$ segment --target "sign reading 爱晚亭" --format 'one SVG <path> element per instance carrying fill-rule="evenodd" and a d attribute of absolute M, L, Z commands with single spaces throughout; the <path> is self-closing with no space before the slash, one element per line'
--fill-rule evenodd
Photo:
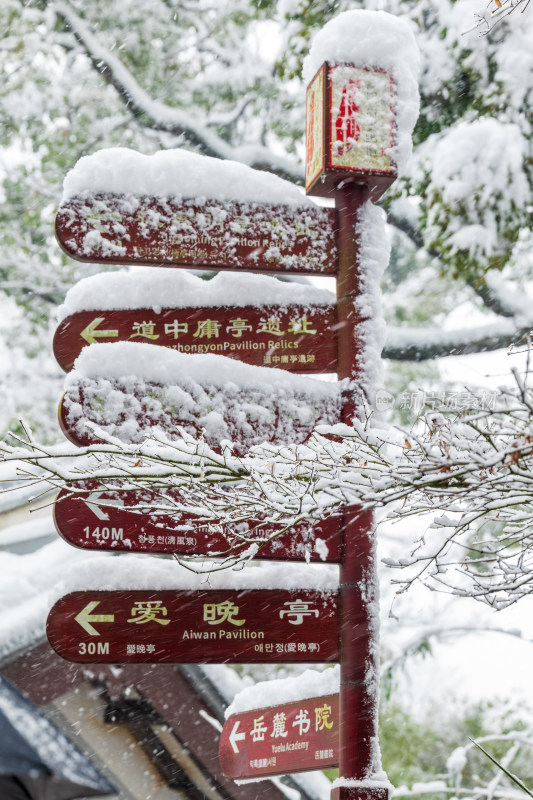
<path fill-rule="evenodd" d="M 259 708 L 230 715 L 225 722 L 220 738 L 219 757 L 222 770 L 225 776 L 235 780 L 336 767 L 339 762 L 339 695 L 334 694 L 283 703 L 273 707 Z"/>
<path fill-rule="evenodd" d="M 149 591 L 83 591 L 70 593 L 57 601 L 50 611 L 47 622 L 47 634 L 50 644 L 61 657 L 74 662 L 118 663 L 141 662 L 193 663 L 334 662 L 339 658 L 337 593 L 299 590 L 267 589 L 263 590 Z"/>

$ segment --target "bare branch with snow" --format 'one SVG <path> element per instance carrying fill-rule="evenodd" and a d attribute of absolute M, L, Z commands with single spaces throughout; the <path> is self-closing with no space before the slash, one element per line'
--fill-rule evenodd
<path fill-rule="evenodd" d="M 151 431 L 140 444 L 128 445 L 96 428 L 103 444 L 79 449 L 64 445 L 48 447 L 37 444 L 29 435 L 27 443 L 0 444 L 2 459 L 24 463 L 27 479 L 85 494 L 84 482 L 97 480 L 115 491 L 151 490 L 161 501 L 155 503 L 153 513 L 169 515 L 168 489 L 178 493 L 169 514 L 192 513 L 209 527 L 257 519 L 282 526 L 284 530 L 304 520 L 314 521 L 350 505 L 363 509 L 389 506 L 392 518 L 431 513 L 433 521 L 424 535 L 414 545 L 410 556 L 386 563 L 406 573 L 394 580 L 402 592 L 419 580 L 432 588 L 482 600 L 495 608 L 502 608 L 533 592 L 533 531 L 531 507 L 533 496 L 533 390 L 518 377 L 516 391 L 502 390 L 495 408 L 476 408 L 476 395 L 472 395 L 471 407 L 462 413 L 430 412 L 413 431 L 375 429 L 366 420 L 354 422 L 354 426 L 336 425 L 318 427 L 304 445 L 280 446 L 266 443 L 252 448 L 247 455 L 238 458 L 228 446 L 218 453 L 203 441 L 178 430 L 181 438 L 170 440 L 160 432 Z"/>
<path fill-rule="evenodd" d="M 123 100 L 128 110 L 134 117 L 143 119 L 153 129 L 183 137 L 184 141 L 197 148 L 199 152 L 217 158 L 233 160 L 261 170 L 267 170 L 296 183 L 303 183 L 303 168 L 289 159 L 274 153 L 269 149 L 258 144 L 233 147 L 211 130 L 209 120 L 204 121 L 178 107 L 172 107 L 152 98 L 137 82 L 131 73 L 117 57 L 106 49 L 91 32 L 84 22 L 66 2 L 54 2 L 54 11 L 63 19 L 87 54 L 97 71 L 104 76 L 115 89 Z"/>

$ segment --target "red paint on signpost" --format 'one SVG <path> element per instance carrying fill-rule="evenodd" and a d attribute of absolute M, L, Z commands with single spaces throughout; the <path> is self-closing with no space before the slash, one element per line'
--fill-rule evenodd
<path fill-rule="evenodd" d="M 58 242 L 67 255 L 81 261 L 117 264 L 138 264 L 158 266 L 191 267 L 210 270 L 228 269 L 252 272 L 336 274 L 335 210 L 310 206 L 271 205 L 254 203 L 184 200 L 180 202 L 150 197 L 123 197 L 116 194 L 74 198 L 59 208 L 55 228 Z"/>
<path fill-rule="evenodd" d="M 205 521 L 188 514 L 163 515 L 153 516 L 154 503 L 162 504 L 164 496 L 140 492 L 110 492 L 95 484 L 84 494 L 73 495 L 63 488 L 54 503 L 54 520 L 57 531 L 68 543 L 83 549 L 116 552 L 169 553 L 186 556 L 201 555 L 216 557 L 239 556 L 255 541 L 259 546 L 256 559 L 339 562 L 342 517 L 334 515 L 314 523 L 299 523 L 281 534 L 284 526 L 251 521 L 229 525 L 219 526 L 220 530 L 208 531 Z M 171 501 L 179 502 L 179 496 L 167 494 Z M 263 544 L 265 540 L 273 536 L 277 537 Z"/>
<path fill-rule="evenodd" d="M 70 370 L 84 346 L 94 343 L 126 341 L 150 343 L 193 354 L 212 353 L 229 357 L 257 366 L 270 366 L 299 373 L 320 373 L 335 372 L 337 368 L 336 317 L 335 306 L 242 307 L 164 309 L 158 313 L 148 309 L 79 312 L 64 319 L 57 328 L 53 344 L 54 354 L 60 366 L 66 371 Z"/>
<path fill-rule="evenodd" d="M 338 217 L 338 244 L 339 264 L 337 281 L 338 349 L 338 375 L 340 380 L 356 381 L 367 354 L 364 347 L 355 347 L 368 305 L 360 301 L 368 281 L 361 258 L 360 213 L 366 202 L 377 199 L 396 178 L 397 173 L 392 150 L 395 139 L 395 88 L 392 76 L 383 70 L 347 64 L 331 65 L 325 61 L 307 88 L 306 192 L 311 195 L 334 196 Z M 378 604 L 375 541 L 371 511 L 362 516 L 357 508 L 349 507 L 345 509 L 339 589 L 341 665 L 340 670 L 340 729 L 339 762 L 341 784 L 332 791 L 332 800 L 386 800 L 388 791 L 385 786 L 349 785 L 341 781 L 366 781 L 378 767 L 375 751 L 377 736 L 377 680 L 368 680 L 379 673 L 376 617 Z M 342 421 L 349 425 L 357 414 L 360 400 L 348 386 L 343 397 Z"/>
<path fill-rule="evenodd" d="M 82 591 L 72 593 L 62 598 L 52 607 L 47 620 L 47 634 L 50 644 L 59 655 L 69 661 L 87 663 L 126 663 L 133 662 L 162 663 L 237 663 L 290 662 L 309 663 L 337 661 L 339 656 L 337 594 L 312 591 L 267 590 L 147 591 Z"/>
<path fill-rule="evenodd" d="M 345 523 L 340 574 L 340 594 L 342 611 L 340 629 L 342 653 L 340 691 L 341 736 L 340 743 L 340 768 L 342 777 L 361 780 L 372 771 L 374 755 L 373 747 L 377 737 L 377 681 L 366 680 L 369 674 L 378 674 L 379 669 L 373 599 L 377 598 L 377 584 L 375 541 L 372 512 L 368 512 L 361 518 L 357 508 L 347 507 L 345 511 Z M 360 243 L 356 232 L 360 209 L 368 198 L 368 188 L 349 184 L 337 190 L 336 199 L 340 220 L 339 244 L 341 254 L 339 278 L 337 284 L 339 320 L 345 323 L 339 331 L 339 378 L 353 378 L 358 374 L 364 353 L 355 353 L 351 345 L 364 318 L 355 301 L 361 282 Z M 349 391 L 344 398 L 342 421 L 350 425 L 357 411 L 357 400 Z"/>
<path fill-rule="evenodd" d="M 272 707 L 255 709 L 229 716 L 223 727 L 219 748 L 219 757 L 222 771 L 226 777 L 236 780 L 337 767 L 339 755 L 339 695 L 335 694 L 289 702 Z"/>

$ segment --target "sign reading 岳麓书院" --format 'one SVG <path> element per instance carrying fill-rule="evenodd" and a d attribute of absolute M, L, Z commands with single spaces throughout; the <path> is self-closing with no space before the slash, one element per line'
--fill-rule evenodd
<path fill-rule="evenodd" d="M 66 254 L 78 260 L 103 263 L 187 267 L 211 270 L 237 270 L 253 272 L 335 274 L 337 270 L 335 235 L 336 210 L 328 208 L 207 200 L 185 199 L 181 201 L 156 197 L 135 197 L 110 194 L 101 194 L 71 198 L 59 207 L 55 227 L 58 242 Z"/>
<path fill-rule="evenodd" d="M 335 662 L 339 658 L 337 593 L 300 590 L 267 589 L 263 590 L 147 591 L 130 590 L 118 591 L 79 591 L 63 596 L 52 608 L 47 619 L 47 634 L 50 644 L 59 655 L 69 661 L 112 663 L 146 662 L 190 663 Z"/>
<path fill-rule="evenodd" d="M 225 776 L 235 780 L 336 767 L 339 762 L 339 694 L 281 703 L 273 707 L 258 708 L 230 715 L 225 722 L 220 738 L 219 757 L 222 770 Z"/>

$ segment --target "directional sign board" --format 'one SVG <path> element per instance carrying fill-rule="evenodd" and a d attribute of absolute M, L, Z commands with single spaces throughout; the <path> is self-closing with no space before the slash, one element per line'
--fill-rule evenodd
<path fill-rule="evenodd" d="M 249 522 L 220 526 L 220 531 L 207 531 L 205 521 L 191 515 L 161 516 L 149 515 L 156 502 L 161 503 L 164 498 L 141 492 L 107 492 L 95 484 L 84 495 L 74 495 L 64 489 L 59 493 L 54 506 L 54 519 L 57 531 L 69 543 L 82 549 L 119 552 L 173 553 L 179 555 L 203 555 L 211 557 L 237 555 L 247 549 L 254 540 L 259 543 L 283 530 L 283 526 Z M 332 516 L 315 523 L 301 523 L 278 535 L 258 551 L 257 558 L 272 560 L 320 561 L 339 563 L 342 516 Z"/>
<path fill-rule="evenodd" d="M 236 780 L 335 767 L 339 765 L 339 694 L 285 703 L 274 707 L 260 708 L 229 716 L 223 727 L 219 748 L 219 758 L 223 774 L 227 777 Z"/>
<path fill-rule="evenodd" d="M 269 590 L 244 591 L 227 590 L 187 591 L 90 591 L 74 592 L 62 598 L 52 607 L 47 620 L 47 634 L 50 644 L 58 654 L 67 660 L 77 662 L 114 663 L 145 662 L 194 663 L 333 662 L 339 659 L 337 592 Z"/>
<path fill-rule="evenodd" d="M 335 209 L 307 206 L 273 205 L 250 203 L 186 200 L 180 201 L 149 197 L 130 198 L 119 195 L 100 194 L 87 197 L 76 197 L 59 207 L 56 219 L 56 235 L 61 248 L 70 256 L 81 261 L 117 264 L 135 264 L 269 272 L 335 274 L 337 270 L 335 236 Z"/>
<path fill-rule="evenodd" d="M 121 341 L 145 342 L 172 348 L 180 352 L 197 354 L 214 353 L 227 356 L 257 366 L 271 366 L 301 373 L 320 373 L 337 371 L 337 345 L 335 331 L 336 314 L 333 306 L 243 307 L 165 309 L 157 313 L 150 309 L 78 312 L 64 319 L 57 328 L 53 343 L 55 358 L 65 371 L 70 370 L 83 347 L 91 343 Z"/>
<path fill-rule="evenodd" d="M 100 439 L 93 426 L 105 433 L 131 443 L 143 441 L 149 429 L 157 427 L 172 439 L 181 439 L 181 428 L 196 437 L 203 428 L 206 443 L 217 448 L 223 438 L 234 442 L 238 451 L 245 451 L 250 447 L 267 441 L 277 443 L 304 442 L 318 424 L 335 424 L 339 419 L 340 395 L 337 384 L 299 378 L 304 384 L 270 382 L 261 377 L 261 383 L 237 384 L 237 380 L 219 380 L 210 384 L 205 374 L 198 383 L 185 373 L 187 366 L 183 363 L 184 374 L 164 384 L 136 379 L 130 375 L 115 379 L 112 374 L 90 377 L 72 372 L 67 381 L 67 389 L 60 404 L 59 419 L 63 434 L 74 443 L 82 446 L 98 443 Z"/>

